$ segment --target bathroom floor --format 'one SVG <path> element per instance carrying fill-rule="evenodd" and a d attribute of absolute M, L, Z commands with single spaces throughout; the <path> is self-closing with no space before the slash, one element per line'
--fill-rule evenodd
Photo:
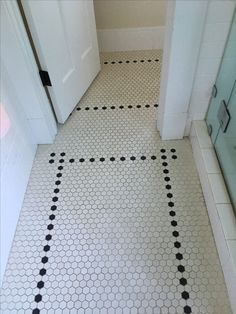
<path fill-rule="evenodd" d="M 60 129 L 54 144 L 40 146 L 37 152 L 19 220 L 3 283 L 1 308 L 3 313 L 82 313 L 178 314 L 186 313 L 207 314 L 230 314 L 231 312 L 223 276 L 190 146 L 189 140 L 161 141 L 156 127 L 162 51 L 152 51 L 109 53 L 101 55 L 102 70 L 66 123 Z"/>

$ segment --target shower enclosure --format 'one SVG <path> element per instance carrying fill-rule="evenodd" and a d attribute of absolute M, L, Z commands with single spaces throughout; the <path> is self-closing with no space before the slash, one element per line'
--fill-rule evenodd
<path fill-rule="evenodd" d="M 206 119 L 209 134 L 215 149 L 231 199 L 235 211 L 236 213 L 236 15 L 234 12 L 231 28 L 228 37 L 217 78 L 212 91 L 212 95 Z"/>

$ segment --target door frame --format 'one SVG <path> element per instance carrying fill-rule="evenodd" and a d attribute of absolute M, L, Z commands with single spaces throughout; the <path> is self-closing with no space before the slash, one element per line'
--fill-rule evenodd
<path fill-rule="evenodd" d="M 24 53 L 24 60 L 27 65 L 27 70 L 30 74 L 30 83 L 33 84 L 36 98 L 37 100 L 37 110 L 41 111 L 40 121 L 38 121 L 41 126 L 34 130 L 36 144 L 49 144 L 53 143 L 55 136 L 57 132 L 57 122 L 54 115 L 51 107 L 50 102 L 43 86 L 39 75 L 39 71 L 35 57 L 25 27 L 17 2 L 17 0 L 12 1 L 2 1 L 4 6 L 8 12 L 13 25 L 15 30 L 15 34 L 21 46 Z M 33 120 L 33 117 L 27 112 L 25 112 L 28 120 Z"/>
<path fill-rule="evenodd" d="M 168 6 L 166 22 L 165 42 L 162 71 L 161 80 L 159 115 L 157 123 L 157 127 L 163 139 L 172 139 L 183 138 L 186 124 L 189 104 L 189 97 L 181 102 L 184 107 L 181 111 L 175 103 L 173 104 L 167 101 L 168 95 L 173 93 L 173 89 L 175 96 L 179 94 L 179 90 L 177 90 L 173 87 L 170 94 L 170 83 L 173 85 L 173 78 L 170 82 L 171 72 L 171 63 L 175 64 L 172 59 L 173 53 L 173 34 L 178 26 L 175 17 L 176 6 L 186 5 L 184 1 L 178 2 L 174 1 L 168 1 Z M 12 1 L 3 1 L 7 7 L 12 16 L 13 21 L 16 25 L 18 36 L 22 42 L 25 52 L 27 61 L 32 70 L 32 78 L 34 82 L 39 101 L 43 104 L 41 109 L 44 113 L 46 123 L 50 128 L 50 125 L 56 125 L 56 121 L 52 114 L 49 118 L 48 110 L 52 111 L 50 103 L 39 77 L 37 64 L 25 27 L 17 2 L 17 0 Z M 202 30 L 204 25 L 208 2 L 198 4 L 202 7 L 199 14 L 198 32 L 200 40 L 195 45 L 195 55 L 194 66 L 192 66 L 192 73 L 187 75 L 188 86 L 188 94 L 186 91 L 186 87 L 184 95 L 191 94 L 191 89 L 194 77 L 201 37 Z M 173 130 L 170 130 L 170 120 L 174 120 L 172 127 Z M 196 28 L 196 26 L 188 25 L 192 27 L 193 34 Z M 186 60 L 181 60 L 184 65 L 186 64 Z M 190 9 L 194 2 L 193 3 L 189 3 Z M 176 118 L 180 122 L 176 124 Z M 179 73 L 176 79 L 179 80 Z M 189 42 L 190 47 L 193 42 Z M 193 9 L 192 12 L 196 15 Z M 185 56 L 184 53 L 181 55 Z"/>
<path fill-rule="evenodd" d="M 16 1 L 1 1 L 1 8 L 4 15 L 4 20 L 1 20 L 1 54 L 0 58 L 1 64 L 1 105 L 6 111 L 6 117 L 9 117 L 9 128 L 14 130 L 7 139 L 1 139 L 1 191 L 3 195 L 1 199 L 1 252 L 0 283 L 2 281 L 10 250 L 28 182 L 32 165 L 37 148 L 37 144 L 48 144 L 53 143 L 57 130 L 57 126 L 50 107 L 43 87 L 40 80 L 36 63 L 34 57 L 21 17 Z M 12 197 L 12 189 L 14 192 L 14 197 Z M 9 33 L 7 33 L 9 25 L 10 27 Z M 17 48 L 16 54 L 13 48 Z"/>

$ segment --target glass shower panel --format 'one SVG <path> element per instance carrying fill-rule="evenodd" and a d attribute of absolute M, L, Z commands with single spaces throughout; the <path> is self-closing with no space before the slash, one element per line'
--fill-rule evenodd
<path fill-rule="evenodd" d="M 206 119 L 207 124 L 208 128 L 211 132 L 211 138 L 213 143 L 215 142 L 219 129 L 219 124 L 217 116 L 218 110 L 223 99 L 227 106 L 232 91 L 236 75 L 236 15 L 235 13 L 232 21 L 231 28 L 225 48 L 220 68 L 215 85 L 216 87 L 216 96 L 212 96 L 209 107 Z"/>
<path fill-rule="evenodd" d="M 227 128 L 224 133 L 220 127 L 215 143 L 215 149 L 219 160 L 228 189 L 234 208 L 236 208 L 236 80 L 235 82 L 233 90 L 230 98 L 229 103 L 227 108 L 230 114 L 230 120 Z"/>

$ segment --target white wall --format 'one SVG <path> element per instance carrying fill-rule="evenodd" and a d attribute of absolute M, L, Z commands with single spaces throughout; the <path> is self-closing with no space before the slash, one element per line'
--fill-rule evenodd
<path fill-rule="evenodd" d="M 33 138 L 31 129 L 24 113 L 20 108 L 18 99 L 12 83 L 9 77 L 2 67 L 1 72 L 3 78 L 1 86 L 1 118 L 3 114 L 2 110 L 4 110 L 10 121 L 10 127 L 6 134 L 0 139 L 1 143 L 1 162 L 0 166 L 1 172 L 1 279 L 2 279 L 15 231 L 16 226 L 24 196 L 33 161 L 37 146 Z"/>
<path fill-rule="evenodd" d="M 163 140 L 172 139 L 180 139 L 184 136 L 184 132 L 186 123 L 191 93 L 199 52 L 204 25 L 208 2 L 206 1 L 169 1 L 168 6 L 166 34 L 163 59 L 162 72 L 158 126 Z"/>
<path fill-rule="evenodd" d="M 164 44 L 165 30 L 165 26 L 159 26 L 155 27 L 132 28 L 122 29 L 113 29 L 97 30 L 98 42 L 100 52 L 130 51 L 135 50 L 142 50 L 163 49 Z"/>
<path fill-rule="evenodd" d="M 131 28 L 161 26 L 165 26 L 165 20 L 167 4 L 167 1 L 155 0 L 114 0 L 110 1 L 104 0 L 94 0 L 94 7 L 95 11 L 96 23 L 98 29 L 108 29 Z"/>
<path fill-rule="evenodd" d="M 187 1 L 168 1 L 168 6 L 166 34 L 163 60 L 160 99 L 160 111 L 158 122 L 158 127 L 163 139 L 177 139 L 189 135 L 191 120 L 203 120 L 207 111 L 212 87 L 215 81 L 219 67 L 231 22 L 235 6 L 235 1 L 197 1 L 191 0 Z"/>
<path fill-rule="evenodd" d="M 163 49 L 165 26 L 167 1 L 149 0 L 128 0 L 124 1 L 118 0 L 107 1 L 101 0 L 95 0 L 94 4 L 98 38 L 99 47 L 100 51 L 120 51 L 154 49 Z"/>
<path fill-rule="evenodd" d="M 203 120 L 206 114 L 211 94 L 212 87 L 216 79 L 228 34 L 230 27 L 235 5 L 235 1 L 211 1 L 208 7 L 205 26 L 201 43 L 200 51 L 191 98 L 190 103 L 187 126 L 185 135 L 188 135 L 190 126 L 192 120 Z"/>
<path fill-rule="evenodd" d="M 31 168 L 38 143 L 52 143 L 57 129 L 46 95 L 39 78 L 38 71 L 28 40 L 17 5 L 15 1 L 1 1 L 1 101 L 1 170 L 1 280 L 4 271 L 14 234 L 18 218 L 22 204 Z"/>

